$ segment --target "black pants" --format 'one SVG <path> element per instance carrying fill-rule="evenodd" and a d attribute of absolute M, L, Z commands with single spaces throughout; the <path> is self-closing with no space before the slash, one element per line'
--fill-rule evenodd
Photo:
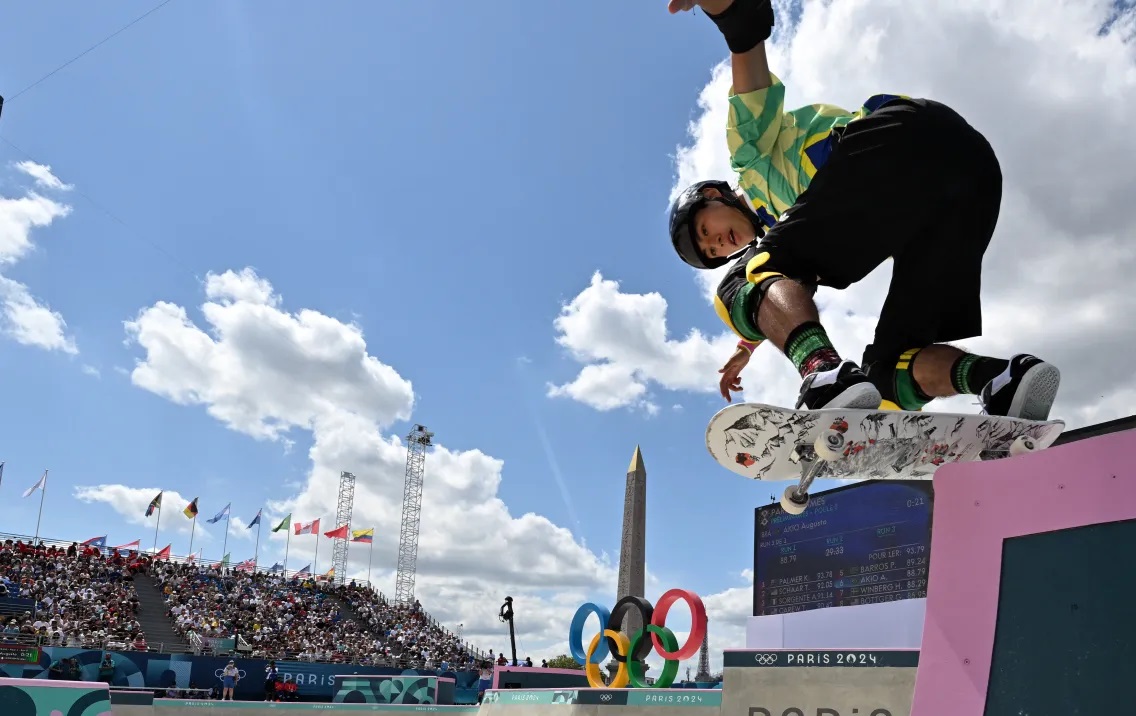
<path fill-rule="evenodd" d="M 859 281 L 889 258 L 894 258 L 892 280 L 872 342 L 865 350 L 862 367 L 881 360 L 892 360 L 904 350 L 982 335 L 981 274 L 983 256 L 996 226 L 1001 201 L 1002 177 L 998 161 L 988 141 L 951 108 L 930 100 L 895 100 L 843 129 L 828 159 L 807 188 L 761 242 L 771 256 L 768 270 L 779 270 L 792 277 L 839 289 Z"/>

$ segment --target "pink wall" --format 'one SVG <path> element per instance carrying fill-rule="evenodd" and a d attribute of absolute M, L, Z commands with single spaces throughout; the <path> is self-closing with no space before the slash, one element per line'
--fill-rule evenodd
<path fill-rule="evenodd" d="M 557 669 L 549 668 L 513 666 L 510 664 L 503 666 L 495 665 L 494 670 L 491 688 L 498 689 L 502 672 L 518 671 L 566 675 L 581 675 L 585 672 L 581 670 L 569 669 Z"/>
<path fill-rule="evenodd" d="M 53 688 L 83 688 L 89 690 L 106 690 L 109 692 L 110 687 L 104 682 L 93 682 L 37 679 L 19 678 L 0 677 L 0 685 L 7 686 L 17 686 L 43 688 L 44 687 Z"/>
<path fill-rule="evenodd" d="M 1136 446 L 1136 432 L 1132 430 L 1086 439 L 1017 458 L 997 461 L 947 464 L 934 475 L 935 503 L 926 618 L 911 716 L 983 716 L 988 683 L 997 610 L 1003 540 L 1011 537 L 1136 518 L 1136 472 L 1131 452 Z"/>

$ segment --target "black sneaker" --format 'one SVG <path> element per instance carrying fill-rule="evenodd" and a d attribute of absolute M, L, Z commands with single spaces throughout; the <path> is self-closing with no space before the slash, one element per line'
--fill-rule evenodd
<path fill-rule="evenodd" d="M 1057 367 L 1029 354 L 1018 354 L 1011 359 L 1007 368 L 982 388 L 980 398 L 985 412 L 991 415 L 1041 421 L 1047 420 L 1060 384 L 1060 372 Z"/>
<path fill-rule="evenodd" d="M 812 410 L 829 408 L 846 409 L 877 409 L 883 399 L 880 392 L 859 367 L 851 361 L 844 361 L 835 368 L 809 374 L 804 378 L 796 408 Z"/>

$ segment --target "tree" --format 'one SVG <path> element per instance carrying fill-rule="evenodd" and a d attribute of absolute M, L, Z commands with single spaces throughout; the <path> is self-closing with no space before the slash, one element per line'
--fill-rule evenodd
<path fill-rule="evenodd" d="M 576 660 L 569 655 L 562 654 L 548 660 L 547 664 L 548 668 L 567 669 L 583 670 L 583 666 L 579 664 Z"/>

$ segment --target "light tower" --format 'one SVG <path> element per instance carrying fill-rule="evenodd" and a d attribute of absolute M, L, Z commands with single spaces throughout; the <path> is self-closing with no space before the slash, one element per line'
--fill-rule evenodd
<path fill-rule="evenodd" d="M 408 444 L 396 579 L 395 598 L 396 603 L 408 603 L 413 600 L 416 571 L 416 564 L 420 522 L 425 456 L 434 434 L 419 424 L 414 427 L 407 437 Z"/>
<path fill-rule="evenodd" d="M 337 528 L 345 524 L 349 524 L 352 518 L 355 477 L 351 472 L 341 472 L 335 526 Z M 341 584 L 345 583 L 347 567 L 348 547 L 348 538 L 336 538 L 333 542 L 333 550 L 332 561 L 335 572 L 335 581 Z"/>

